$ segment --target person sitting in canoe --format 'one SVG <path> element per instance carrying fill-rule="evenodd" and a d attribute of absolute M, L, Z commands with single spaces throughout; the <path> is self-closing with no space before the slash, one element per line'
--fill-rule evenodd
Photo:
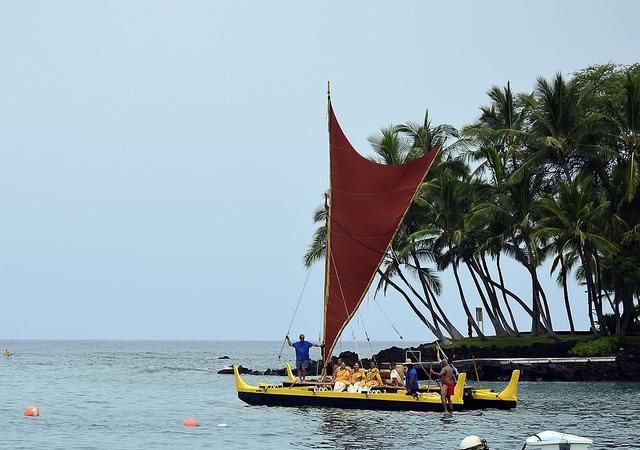
<path fill-rule="evenodd" d="M 369 370 L 366 374 L 365 383 L 366 388 L 370 388 L 373 387 L 383 385 L 383 382 L 381 377 L 380 372 L 375 361 L 371 361 Z"/>
<path fill-rule="evenodd" d="M 390 379 L 388 382 L 389 385 L 399 387 L 404 386 L 405 375 L 404 368 L 402 365 L 392 362 L 390 365 L 391 371 L 390 375 Z"/>
<path fill-rule="evenodd" d="M 334 391 L 341 392 L 346 390 L 351 383 L 351 368 L 347 367 L 344 361 L 342 361 L 340 366 L 335 372 L 333 376 L 332 382 L 334 383 Z"/>
<path fill-rule="evenodd" d="M 299 334 L 299 341 L 292 343 L 288 335 L 286 337 L 286 341 L 288 345 L 295 348 L 296 356 L 296 367 L 298 371 L 298 375 L 300 382 L 305 382 L 307 370 L 311 362 L 309 354 L 309 349 L 314 346 L 321 347 L 324 345 L 320 344 L 314 344 L 305 340 L 304 334 Z"/>
<path fill-rule="evenodd" d="M 365 381 L 366 376 L 364 370 L 360 368 L 359 362 L 355 362 L 353 366 L 353 371 L 351 375 L 351 383 L 348 389 L 349 392 L 360 392 L 361 388 L 364 387 Z"/>
<path fill-rule="evenodd" d="M 453 375 L 451 367 L 445 357 L 442 361 L 443 368 L 438 372 L 434 371 L 432 367 L 430 367 L 430 374 L 436 375 L 442 379 L 441 396 L 445 417 L 451 417 L 453 411 L 453 407 L 451 397 L 454 393 L 455 389 L 455 385 L 453 381 Z"/>

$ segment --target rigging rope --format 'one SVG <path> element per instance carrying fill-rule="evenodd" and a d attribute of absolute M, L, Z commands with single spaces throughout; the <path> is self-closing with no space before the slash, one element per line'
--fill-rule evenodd
<path fill-rule="evenodd" d="M 329 249 L 330 255 L 330 259 L 332 263 L 338 284 L 345 309 L 346 314 L 348 319 L 351 315 L 348 308 L 342 287 L 340 278 L 331 249 Z M 355 334 L 353 330 L 353 326 L 350 327 L 351 331 L 352 337 L 360 365 L 362 365 L 362 361 L 360 359 L 360 351 L 359 353 L 357 342 L 355 338 Z"/>
<path fill-rule="evenodd" d="M 401 341 L 402 339 L 403 341 L 403 337 L 394 325 L 393 323 L 384 310 L 377 301 L 375 297 L 373 297 L 374 302 L 375 302 L 380 309 L 384 316 L 387 320 L 391 326 L 398 335 Z"/>
<path fill-rule="evenodd" d="M 374 354 L 373 352 L 373 348 L 371 344 L 371 341 L 369 337 L 368 332 L 365 325 L 364 320 L 361 315 L 358 311 L 357 317 L 361 324 L 364 332 L 365 336 L 370 348 L 371 355 L 372 359 Z"/>
<path fill-rule="evenodd" d="M 304 294 L 313 266 L 311 266 L 308 271 L 301 291 L 292 317 L 287 331 L 286 336 L 289 336 L 293 322 L 297 313 L 300 304 Z M 283 353 L 285 342 L 286 344 L 286 338 L 283 340 L 280 352 L 278 356 L 278 362 L 280 361 Z"/>

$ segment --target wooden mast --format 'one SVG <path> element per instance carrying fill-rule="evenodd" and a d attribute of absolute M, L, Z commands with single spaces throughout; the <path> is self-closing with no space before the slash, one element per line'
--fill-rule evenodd
<path fill-rule="evenodd" d="M 330 230 L 331 218 L 331 200 L 330 196 L 331 188 L 331 162 L 330 139 L 328 140 L 329 146 L 329 159 L 328 170 L 329 176 L 328 191 L 325 195 L 325 208 L 326 212 L 325 221 L 326 232 L 325 255 L 325 274 L 323 312 L 323 328 L 322 343 L 326 342 L 326 332 L 327 310 L 329 296 L 330 282 L 330 238 L 331 234 Z M 330 80 L 327 83 L 327 114 L 328 136 L 332 135 L 331 134 L 330 126 L 331 122 L 329 118 L 331 102 L 330 91 Z M 323 345 L 321 352 L 323 363 L 322 373 L 323 377 L 327 375 L 327 371 L 328 359 L 332 356 L 326 354 L 326 349 Z"/>

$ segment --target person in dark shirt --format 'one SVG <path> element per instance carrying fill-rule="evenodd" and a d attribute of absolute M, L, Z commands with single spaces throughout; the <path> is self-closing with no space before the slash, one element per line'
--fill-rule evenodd
<path fill-rule="evenodd" d="M 417 396 L 418 387 L 418 383 L 417 372 L 413 365 L 413 361 L 411 359 L 407 359 L 405 363 L 407 370 L 405 378 L 405 383 L 406 393 L 409 395 Z"/>
<path fill-rule="evenodd" d="M 311 362 L 309 354 L 309 349 L 314 346 L 320 347 L 324 346 L 322 345 L 314 344 L 305 340 L 304 334 L 300 334 L 299 341 L 292 343 L 288 335 L 286 337 L 286 341 L 289 346 L 294 347 L 296 354 L 296 367 L 298 371 L 298 375 L 300 382 L 305 382 L 305 379 L 307 371 Z"/>

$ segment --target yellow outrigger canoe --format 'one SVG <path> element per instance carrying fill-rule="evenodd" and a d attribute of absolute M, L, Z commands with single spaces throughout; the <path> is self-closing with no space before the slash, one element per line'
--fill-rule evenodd
<path fill-rule="evenodd" d="M 330 384 L 310 384 L 301 385 L 285 383 L 275 385 L 262 383 L 257 386 L 250 385 L 243 380 L 237 368 L 234 364 L 234 376 L 239 399 L 251 405 L 280 406 L 301 406 L 332 407 L 354 409 L 428 411 L 442 411 L 442 406 L 440 393 L 422 389 L 416 396 L 408 395 L 403 390 L 391 389 L 384 386 L 375 387 L 365 392 L 335 392 Z M 472 410 L 489 408 L 508 409 L 515 408 L 517 401 L 517 387 L 520 374 L 519 370 L 514 370 L 510 381 L 506 388 L 497 393 L 489 389 L 473 389 L 465 387 L 466 373 L 460 373 L 457 382 L 454 393 L 451 399 L 455 410 Z M 288 367 L 289 378 L 294 377 Z"/>

